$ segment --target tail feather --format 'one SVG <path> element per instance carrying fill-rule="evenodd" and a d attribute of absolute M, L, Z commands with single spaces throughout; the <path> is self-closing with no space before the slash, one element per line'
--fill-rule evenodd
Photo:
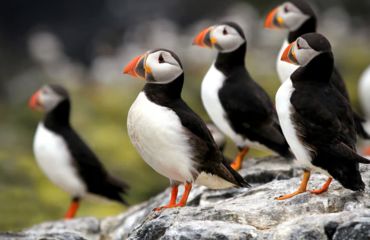
<path fill-rule="evenodd" d="M 122 194 L 127 194 L 127 193 L 129 189 L 130 188 L 128 184 L 123 181 L 116 178 L 112 176 L 108 176 L 106 181 L 107 197 L 108 197 L 113 200 L 120 202 L 126 205 L 128 205 L 127 201 L 120 195 Z"/>
<path fill-rule="evenodd" d="M 360 156 L 350 147 L 343 143 L 334 144 L 327 146 L 323 149 L 318 149 L 317 154 L 313 161 L 312 160 L 313 165 L 317 166 L 328 171 L 331 176 L 342 184 L 342 186 L 348 189 L 355 191 L 364 191 L 365 185 L 362 179 L 361 174 L 359 170 L 359 162 L 370 163 L 370 161 Z"/>
<path fill-rule="evenodd" d="M 342 157 L 348 161 L 354 161 L 360 163 L 366 164 L 370 164 L 370 160 L 361 156 L 358 154 L 356 152 L 346 145 L 342 143 L 335 146 L 335 151 L 337 151 Z"/>
<path fill-rule="evenodd" d="M 229 164 L 224 161 L 218 166 L 216 174 L 222 178 L 230 182 L 239 187 L 251 187 L 251 186 L 238 172 L 231 168 Z"/>

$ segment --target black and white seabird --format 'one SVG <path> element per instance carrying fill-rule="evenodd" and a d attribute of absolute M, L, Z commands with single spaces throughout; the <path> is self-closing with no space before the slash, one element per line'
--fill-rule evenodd
<path fill-rule="evenodd" d="M 366 132 L 370 135 L 370 84 L 370 65 L 363 73 L 360 78 L 358 92 L 359 90 L 359 98 L 363 111 L 365 115 L 366 121 L 364 124 L 364 128 Z M 367 147 L 364 152 L 365 155 L 370 156 L 370 147 Z"/>
<path fill-rule="evenodd" d="M 322 35 L 315 33 L 309 33 L 301 36 L 284 50 L 281 60 L 300 66 L 281 86 L 276 95 L 276 107 L 283 132 L 298 162 L 305 168 L 303 180 L 299 188 L 296 192 L 276 198 L 280 200 L 290 198 L 305 191 L 309 180 L 311 170 L 320 172 L 330 177 L 321 189 L 310 191 L 319 195 L 327 190 L 333 178 L 340 182 L 343 187 L 356 191 L 362 191 L 365 187 L 359 171 L 359 163 L 369 164 L 370 161 L 358 155 L 355 148 L 356 138 L 356 131 L 351 108 L 347 99 L 329 82 L 334 66 L 334 60 L 329 41 Z"/>
<path fill-rule="evenodd" d="M 245 57 L 247 46 L 247 42 L 241 27 L 232 22 L 229 22 L 212 26 L 207 28 L 198 34 L 192 43 L 202 47 L 216 48 L 218 52 L 217 58 L 208 71 L 203 80 L 201 88 L 201 97 L 205 108 L 208 114 L 217 127 L 235 143 L 240 151 L 231 166 L 235 169 L 240 169 L 244 157 L 247 153 L 250 147 L 260 148 L 261 146 L 272 150 L 283 156 L 290 157 L 291 155 L 288 145 L 281 131 L 273 104 L 267 94 L 252 78 L 245 67 Z"/>
<path fill-rule="evenodd" d="M 291 77 L 289 76 L 299 67 L 281 60 L 281 56 L 288 45 L 293 42 L 299 37 L 307 33 L 316 32 L 317 24 L 317 18 L 312 8 L 306 0 L 289 0 L 270 11 L 265 20 L 264 24 L 265 28 L 282 30 L 287 29 L 289 32 L 287 37 L 284 41 L 279 53 L 276 64 L 279 78 L 282 83 Z M 348 92 L 344 81 L 338 70 L 334 66 L 330 81 L 341 94 L 349 101 L 350 101 Z M 357 134 L 363 138 L 370 139 L 370 135 L 365 130 L 363 126 L 365 120 L 355 112 L 353 112 Z"/>
<path fill-rule="evenodd" d="M 156 171 L 170 180 L 172 191 L 169 204 L 155 210 L 159 210 L 163 208 L 182 207 L 186 205 L 187 199 L 193 183 L 207 186 L 211 188 L 245 187 L 250 185 L 243 178 L 226 163 L 222 155 L 205 124 L 198 115 L 191 110 L 181 97 L 184 78 L 183 68 L 179 59 L 173 52 L 163 49 L 151 50 L 133 59 L 124 69 L 124 73 L 143 79 L 147 82 L 129 110 L 127 121 L 128 133 L 133 144 L 144 160 L 148 164 Z M 180 183 L 185 183 L 185 191 L 180 201 L 176 203 L 178 188 Z"/>
<path fill-rule="evenodd" d="M 31 98 L 29 102 L 30 108 L 46 112 L 44 119 L 38 125 L 34 139 L 33 148 L 38 165 L 48 178 L 56 185 L 71 195 L 72 199 L 70 207 L 65 216 L 66 219 L 73 218 L 78 209 L 79 205 L 80 199 L 87 195 L 95 195 L 125 204 L 126 202 L 121 195 L 126 193 L 128 189 L 127 184 L 109 175 L 100 162 L 97 157 L 73 129 L 70 124 L 70 101 L 68 92 L 62 87 L 58 85 L 46 85 L 36 92 Z"/>

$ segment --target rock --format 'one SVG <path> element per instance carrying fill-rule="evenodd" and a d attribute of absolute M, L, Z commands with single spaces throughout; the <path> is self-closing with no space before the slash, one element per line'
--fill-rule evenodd
<path fill-rule="evenodd" d="M 349 239 L 370 239 L 370 192 L 368 186 L 364 192 L 353 192 L 344 188 L 334 180 L 329 191 L 321 195 L 316 195 L 305 193 L 284 201 L 278 201 L 273 198 L 280 195 L 295 191 L 299 184 L 301 171 L 290 162 L 278 157 L 269 157 L 260 159 L 246 160 L 245 167 L 239 172 L 254 185 L 249 189 L 237 189 L 213 190 L 197 186 L 192 190 L 187 207 L 172 209 L 166 209 L 159 212 L 152 212 L 153 208 L 166 204 L 169 198 L 170 188 L 144 203 L 132 207 L 126 212 L 120 215 L 99 220 L 92 218 L 83 218 L 70 221 L 63 221 L 44 223 L 25 230 L 20 233 L 0 235 L 5 239 L 50 239 L 79 239 L 102 239 L 106 240 L 131 239 L 163 239 L 167 240 L 178 239 L 184 240 L 191 239 L 255 239 L 259 240 L 276 239 L 286 239 L 290 240 L 301 239 L 332 239 L 336 240 Z M 318 188 L 326 181 L 326 177 L 319 174 L 312 174 L 309 188 Z M 368 185 L 370 181 L 370 166 L 362 165 L 361 169 L 364 182 Z"/>

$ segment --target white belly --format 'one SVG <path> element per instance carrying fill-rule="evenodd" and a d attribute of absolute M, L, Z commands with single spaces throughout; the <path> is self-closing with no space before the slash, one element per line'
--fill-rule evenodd
<path fill-rule="evenodd" d="M 174 111 L 168 108 L 160 106 L 148 100 L 144 92 L 141 92 L 129 110 L 127 122 L 128 133 L 130 137 L 131 141 L 147 164 L 148 164 L 156 171 L 167 178 L 181 182 L 194 182 L 193 173 L 196 173 L 195 163 L 192 159 L 192 150 L 189 144 L 187 136 L 179 118 Z"/>
<path fill-rule="evenodd" d="M 289 44 L 287 40 L 285 40 L 282 46 L 278 55 L 277 61 L 276 63 L 278 75 L 281 82 L 282 83 L 289 79 L 290 79 L 291 74 L 300 66 L 292 64 L 291 64 L 281 60 L 282 55 L 284 51 Z"/>
<path fill-rule="evenodd" d="M 370 121 L 370 65 L 364 72 L 361 77 L 359 83 L 359 96 L 361 103 L 361 105 L 368 121 Z"/>
<path fill-rule="evenodd" d="M 85 185 L 77 175 L 77 170 L 73 167 L 72 158 L 67 147 L 67 146 L 62 137 L 61 137 L 44 127 L 43 123 L 39 123 L 34 140 L 34 152 L 37 162 L 39 166 L 45 174 L 52 182 L 65 191 L 69 193 L 75 197 L 81 197 L 86 194 L 87 189 Z"/>
<path fill-rule="evenodd" d="M 243 139 L 239 134 L 235 133 L 229 124 L 225 117 L 226 115 L 225 111 L 222 106 L 218 96 L 218 93 L 224 82 L 226 78 L 223 73 L 216 69 L 213 63 L 210 69 L 209 69 L 202 82 L 201 87 L 201 96 L 203 104 L 208 114 L 217 127 L 226 135 L 232 139 L 237 145 L 242 147 L 245 145 L 245 141 Z"/>

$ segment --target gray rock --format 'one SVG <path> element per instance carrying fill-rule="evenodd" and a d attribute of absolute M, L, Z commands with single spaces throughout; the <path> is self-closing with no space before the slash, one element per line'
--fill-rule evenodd
<path fill-rule="evenodd" d="M 244 169 L 240 171 L 254 186 L 249 189 L 239 189 L 211 190 L 204 187 L 195 186 L 190 194 L 188 204 L 185 208 L 167 209 L 157 212 L 152 212 L 153 208 L 166 204 L 169 198 L 170 188 L 144 203 L 132 207 L 126 212 L 120 215 L 98 220 L 94 218 L 83 218 L 70 221 L 51 222 L 38 225 L 14 235 L 15 239 L 37 239 L 48 234 L 56 239 L 102 239 L 106 240 L 131 239 L 163 239 L 168 240 L 177 239 L 181 240 L 192 239 L 255 239 L 259 240 L 276 239 L 292 239 L 332 239 L 336 240 L 349 239 L 370 239 L 370 192 L 368 186 L 364 192 L 353 192 L 342 187 L 338 182 L 334 181 L 330 187 L 329 192 L 319 195 L 305 193 L 284 201 L 278 201 L 273 198 L 283 194 L 293 192 L 299 185 L 301 171 L 290 162 L 280 158 L 269 158 L 246 160 Z M 318 188 L 326 181 L 326 177 L 319 174 L 312 174 L 309 188 Z M 365 165 L 360 167 L 366 184 L 370 183 L 370 167 Z M 0 236 L 7 240 L 7 234 Z"/>

